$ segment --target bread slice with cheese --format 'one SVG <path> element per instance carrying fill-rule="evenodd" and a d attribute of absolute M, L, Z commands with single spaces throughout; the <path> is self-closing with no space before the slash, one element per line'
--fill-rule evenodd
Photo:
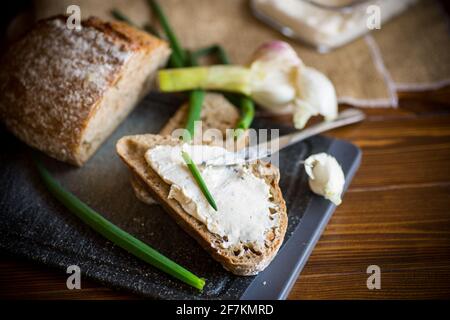
<path fill-rule="evenodd" d="M 0 78 L 0 118 L 9 130 L 23 141 L 57 159 L 77 165 L 81 165 L 88 160 L 101 144 L 124 119 L 143 95 L 147 93 L 153 81 L 156 70 L 165 64 L 170 53 L 167 43 L 146 33 L 121 22 L 104 22 L 97 18 L 90 18 L 81 22 L 81 30 L 69 29 L 64 16 L 57 16 L 39 22 L 21 39 L 9 48 L 1 61 Z"/>
<path fill-rule="evenodd" d="M 218 130 L 223 138 L 226 138 L 227 130 L 235 128 L 240 118 L 239 110 L 229 102 L 222 94 L 214 93 L 207 93 L 202 106 L 200 118 L 202 132 L 206 133 L 208 129 L 213 129 Z M 187 102 L 181 106 L 162 128 L 159 133 L 161 135 L 172 135 L 176 129 L 185 128 L 189 107 Z M 131 185 L 137 198 L 141 201 L 152 206 L 158 204 L 146 190 L 145 185 L 137 175 L 131 175 Z M 233 148 L 240 150 L 248 144 L 248 130 L 246 130 L 234 141 Z M 203 134 L 201 141 L 202 144 L 224 146 L 224 139 L 217 140 L 211 139 L 207 134 Z"/>
<path fill-rule="evenodd" d="M 263 235 L 265 240 L 263 248 L 256 248 L 250 243 L 241 243 L 228 248 L 222 248 L 223 238 L 209 231 L 205 225 L 185 211 L 177 201 L 169 197 L 170 187 L 147 162 L 145 158 L 146 151 L 158 145 L 173 145 L 181 144 L 180 140 L 167 136 L 144 134 L 146 135 L 125 136 L 118 141 L 116 148 L 119 155 L 135 176 L 139 178 L 145 186 L 147 191 L 155 200 L 159 202 L 175 221 L 221 264 L 224 268 L 237 275 L 254 275 L 263 270 L 272 260 L 278 251 L 283 241 L 288 221 L 285 202 L 278 184 L 279 180 L 279 170 L 271 164 L 260 161 L 251 164 L 251 169 L 255 176 L 263 179 L 270 189 L 270 201 L 275 205 L 270 210 L 270 215 L 276 222 L 275 226 Z"/>

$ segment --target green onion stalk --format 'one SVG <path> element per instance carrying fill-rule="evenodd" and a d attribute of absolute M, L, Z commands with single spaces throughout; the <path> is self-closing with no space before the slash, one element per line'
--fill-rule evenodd
<path fill-rule="evenodd" d="M 216 90 L 240 93 L 246 95 L 251 94 L 251 73 L 249 69 L 241 66 L 227 65 L 215 65 L 213 66 L 201 66 L 185 68 L 169 69 L 159 71 L 158 76 L 160 90 L 164 92 L 172 92 L 187 91 L 195 89 Z"/>
<path fill-rule="evenodd" d="M 217 211 L 217 207 L 216 203 L 207 186 L 199 170 L 187 152 L 183 151 L 182 152 L 182 156 L 191 173 L 205 197 L 214 210 Z"/>
<path fill-rule="evenodd" d="M 157 17 L 168 39 L 171 46 L 173 52 L 172 55 L 173 66 L 176 68 L 186 66 L 187 57 L 170 25 L 167 17 L 160 6 L 157 1 L 153 0 L 147 0 L 147 2 Z"/>
<path fill-rule="evenodd" d="M 158 252 L 146 244 L 110 222 L 71 193 L 63 188 L 50 174 L 37 158 L 34 156 L 35 163 L 37 167 L 39 174 L 50 193 L 70 211 L 81 219 L 85 223 L 97 232 L 120 247 L 144 261 L 164 272 L 197 289 L 202 290 L 205 284 L 205 280 L 198 277 L 189 271 Z"/>
<path fill-rule="evenodd" d="M 182 49 L 176 36 L 172 29 L 166 16 L 156 0 L 147 0 L 150 6 L 157 16 L 170 43 L 173 53 L 172 55 L 177 59 L 176 68 L 186 66 L 197 66 L 197 57 L 193 54 Z M 202 107 L 205 95 L 204 91 L 199 89 L 193 88 L 189 96 L 189 106 L 186 127 L 188 134 L 183 136 L 184 141 L 189 142 L 194 136 L 195 132 L 195 122 L 200 119 Z M 189 155 L 184 151 L 182 155 L 185 161 L 187 166 L 205 197 L 213 208 L 217 211 L 217 207 L 215 202 L 207 187 L 201 174 L 195 163 L 194 164 Z"/>
<path fill-rule="evenodd" d="M 187 143 L 194 138 L 195 130 L 195 122 L 199 120 L 201 116 L 201 111 L 203 104 L 205 96 L 205 91 L 197 89 L 190 92 L 189 99 L 189 105 L 187 118 L 186 125 L 186 130 L 188 131 L 188 135 L 183 137 Z M 189 64 L 193 66 L 197 66 L 197 58 L 191 53 L 189 53 Z"/>

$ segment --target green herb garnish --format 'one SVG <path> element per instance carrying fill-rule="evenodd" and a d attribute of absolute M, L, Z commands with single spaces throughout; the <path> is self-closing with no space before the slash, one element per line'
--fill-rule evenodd
<path fill-rule="evenodd" d="M 205 94 L 205 90 L 194 90 L 190 92 L 188 113 L 186 123 L 186 129 L 189 133 L 187 137 L 184 137 L 184 140 L 187 142 L 194 138 L 195 130 L 195 122 L 200 119 L 201 115 L 201 110 L 203 105 Z M 197 60 L 195 56 L 191 53 L 189 56 L 189 65 L 193 66 L 197 65 Z"/>
<path fill-rule="evenodd" d="M 241 111 L 241 117 L 235 128 L 238 135 L 243 130 L 244 130 L 249 128 L 253 120 L 255 112 L 255 108 L 253 100 L 245 96 L 241 96 L 239 100 L 239 104 Z"/>
<path fill-rule="evenodd" d="M 189 106 L 187 119 L 186 124 L 186 129 L 189 134 L 184 137 L 185 142 L 189 142 L 194 137 L 195 123 L 199 118 L 200 120 L 201 110 L 205 96 L 205 92 L 202 90 L 194 90 L 190 92 L 189 102 Z"/>
<path fill-rule="evenodd" d="M 217 206 L 202 177 L 198 168 L 194 162 L 192 160 L 188 153 L 184 151 L 182 151 L 182 156 L 191 173 L 199 186 L 205 197 L 214 210 L 217 211 Z"/>
<path fill-rule="evenodd" d="M 172 29 L 166 16 L 156 0 L 149 0 L 147 1 L 157 16 L 165 33 L 169 40 L 173 53 L 172 55 L 177 59 L 177 63 L 174 64 L 175 67 L 196 66 L 197 64 L 197 59 L 195 55 L 190 53 L 186 57 L 186 52 L 182 49 L 176 36 Z M 183 139 L 188 143 L 194 136 L 195 132 L 195 122 L 201 117 L 201 109 L 203 104 L 205 93 L 203 90 L 193 90 L 190 92 L 188 116 L 186 123 L 186 128 L 188 132 L 188 137 L 184 136 Z M 187 165 L 199 187 L 212 207 L 217 211 L 217 207 L 214 200 L 209 191 L 200 172 L 195 164 L 187 153 L 183 151 L 182 155 Z"/>
<path fill-rule="evenodd" d="M 70 211 L 80 218 L 81 220 L 106 238 L 125 250 L 162 271 L 172 276 L 197 289 L 202 290 L 205 284 L 205 280 L 196 276 L 189 271 L 158 252 L 149 246 L 118 227 L 110 222 L 71 193 L 63 188 L 50 174 L 35 156 L 34 159 L 39 173 L 44 183 L 50 192 Z"/>
<path fill-rule="evenodd" d="M 174 67 L 181 67 L 185 66 L 187 60 L 185 51 L 182 48 L 175 34 L 172 29 L 166 16 L 157 1 L 153 0 L 147 0 L 147 2 L 153 11 L 156 15 L 170 43 L 171 47 L 173 51 L 172 55 L 174 56 Z"/>

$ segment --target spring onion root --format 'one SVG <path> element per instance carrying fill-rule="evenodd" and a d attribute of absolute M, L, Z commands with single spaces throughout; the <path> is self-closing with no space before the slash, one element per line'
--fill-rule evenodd
<path fill-rule="evenodd" d="M 189 106 L 188 115 L 186 123 L 186 129 L 189 134 L 185 141 L 188 142 L 194 138 L 195 122 L 200 119 L 201 111 L 205 95 L 205 92 L 202 90 L 194 90 L 190 92 L 189 102 Z"/>

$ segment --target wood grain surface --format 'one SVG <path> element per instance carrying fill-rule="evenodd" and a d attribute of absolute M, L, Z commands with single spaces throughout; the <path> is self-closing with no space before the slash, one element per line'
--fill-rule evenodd
<path fill-rule="evenodd" d="M 450 298 L 450 87 L 438 91 L 409 94 L 401 94 L 400 107 L 396 109 L 364 109 L 369 117 L 363 123 L 329 132 L 330 136 L 350 140 L 363 149 L 362 164 L 343 200 L 343 204 L 338 207 L 291 292 L 289 299 L 381 299 Z M 57 299 L 139 299 L 134 295 L 106 288 L 100 284 L 83 279 L 81 290 L 66 290 L 66 274 L 58 270 L 53 270 L 0 253 L 0 298 Z M 374 264 L 381 267 L 381 290 L 368 290 L 366 286 L 367 277 L 366 268 Z M 284 122 L 285 118 L 274 119 Z"/>

